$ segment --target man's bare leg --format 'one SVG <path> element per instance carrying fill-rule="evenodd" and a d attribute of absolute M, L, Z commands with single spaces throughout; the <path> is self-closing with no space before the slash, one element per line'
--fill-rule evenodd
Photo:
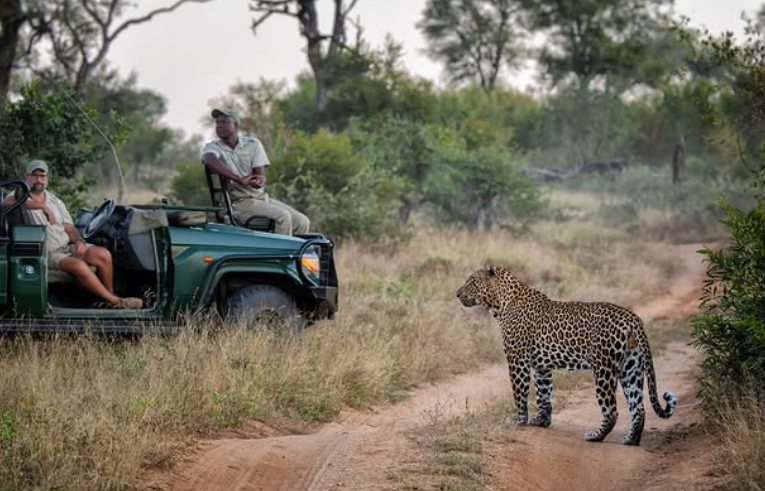
<path fill-rule="evenodd" d="M 88 248 L 84 255 L 84 261 L 89 265 L 96 267 L 96 273 L 100 281 L 103 285 L 110 293 L 114 294 L 113 279 L 113 269 L 111 253 L 106 248 L 95 246 L 93 246 Z"/>
<path fill-rule="evenodd" d="M 63 271 L 73 275 L 78 282 L 85 288 L 95 294 L 103 298 L 112 305 L 118 305 L 121 299 L 108 290 L 101 281 L 90 269 L 88 265 L 85 261 L 70 256 L 61 260 L 58 267 Z"/>

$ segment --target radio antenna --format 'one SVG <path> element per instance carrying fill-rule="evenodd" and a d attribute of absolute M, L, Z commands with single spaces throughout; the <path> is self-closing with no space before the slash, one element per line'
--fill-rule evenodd
<path fill-rule="evenodd" d="M 68 93 L 65 89 L 62 93 L 80 111 L 106 141 L 111 149 L 117 168 L 120 180 L 120 184 L 117 203 L 123 203 L 123 200 L 126 193 L 126 185 L 117 153 L 115 148 L 111 141 L 101 129 L 98 125 L 82 107 Z"/>

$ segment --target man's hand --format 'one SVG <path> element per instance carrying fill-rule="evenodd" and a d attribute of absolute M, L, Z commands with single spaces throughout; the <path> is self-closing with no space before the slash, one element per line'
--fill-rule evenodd
<path fill-rule="evenodd" d="M 74 244 L 74 251 L 73 256 L 82 259 L 87 251 L 87 247 L 82 239 L 78 239 Z"/>
<path fill-rule="evenodd" d="M 257 188 L 262 188 L 265 184 L 266 179 L 264 175 L 249 175 L 251 176 L 246 176 L 239 179 L 238 181 L 241 185 L 246 186 L 251 186 Z"/>

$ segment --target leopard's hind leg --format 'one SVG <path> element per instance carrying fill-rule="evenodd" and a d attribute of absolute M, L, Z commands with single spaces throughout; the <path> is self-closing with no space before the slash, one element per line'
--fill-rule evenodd
<path fill-rule="evenodd" d="M 627 357 L 622 364 L 620 376 L 621 383 L 626 399 L 631 421 L 629 430 L 621 442 L 626 445 L 638 446 L 640 444 L 645 422 L 645 410 L 643 402 L 643 390 L 644 368 L 643 358 L 637 348 L 632 348 Z"/>
<path fill-rule="evenodd" d="M 604 440 L 614 427 L 618 418 L 618 411 L 616 401 L 616 397 L 618 370 L 616 366 L 612 363 L 599 363 L 593 360 L 592 367 L 596 385 L 596 393 L 597 401 L 602 413 L 602 421 L 600 427 L 594 431 L 590 431 L 585 434 L 585 439 L 588 441 L 599 442 Z"/>

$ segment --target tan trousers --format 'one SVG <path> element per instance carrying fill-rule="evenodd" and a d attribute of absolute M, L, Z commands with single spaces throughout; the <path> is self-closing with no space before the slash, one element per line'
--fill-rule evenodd
<path fill-rule="evenodd" d="M 267 216 L 275 220 L 275 232 L 280 234 L 289 235 L 299 235 L 308 233 L 310 224 L 310 220 L 303 214 L 283 203 L 267 196 L 261 198 L 246 198 L 238 200 L 233 203 L 234 218 L 243 223 L 249 218 L 254 215 L 258 215 Z"/>

